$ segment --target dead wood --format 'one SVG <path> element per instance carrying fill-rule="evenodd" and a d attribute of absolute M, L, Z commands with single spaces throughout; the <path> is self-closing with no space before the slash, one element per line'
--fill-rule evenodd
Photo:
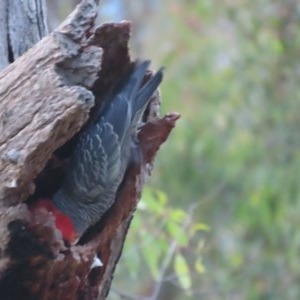
<path fill-rule="evenodd" d="M 110 90 L 122 75 L 132 66 L 128 49 L 128 42 L 130 35 L 130 23 L 126 22 L 105 24 L 95 29 L 94 24 L 97 9 L 95 0 L 84 0 L 59 28 L 45 37 L 12 63 L 0 73 L 0 255 L 0 299 L 81 299 L 104 299 L 108 293 L 115 268 L 121 253 L 125 237 L 151 166 L 155 155 L 161 145 L 167 138 L 179 117 L 178 114 L 170 114 L 162 118 L 158 118 L 159 94 L 155 94 L 145 117 L 146 124 L 142 127 L 139 136 L 143 160 L 142 166 L 130 168 L 126 174 L 115 203 L 100 221 L 83 237 L 77 246 L 67 247 L 62 240 L 60 233 L 55 228 L 52 215 L 44 211 L 32 214 L 28 211 L 26 203 L 42 196 L 50 196 L 60 187 L 64 174 L 64 169 L 70 157 L 80 130 L 101 104 Z M 100 256 L 104 266 L 91 268 L 95 256 Z"/>

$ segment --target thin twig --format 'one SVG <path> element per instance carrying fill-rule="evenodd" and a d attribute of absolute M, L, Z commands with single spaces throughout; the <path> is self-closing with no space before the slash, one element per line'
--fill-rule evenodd
<path fill-rule="evenodd" d="M 178 246 L 178 241 L 174 240 L 171 244 L 168 251 L 162 264 L 162 268 L 161 268 L 159 277 L 154 287 L 152 294 L 147 300 L 154 300 L 158 299 L 159 294 L 161 290 L 167 270 L 171 262 L 171 261 L 175 254 L 176 250 Z M 187 213 L 187 217 L 185 221 L 182 226 L 182 231 L 186 230 L 190 224 L 192 220 L 194 210 L 195 210 L 198 205 L 198 204 L 193 203 L 195 204 L 190 205 L 190 206 Z"/>

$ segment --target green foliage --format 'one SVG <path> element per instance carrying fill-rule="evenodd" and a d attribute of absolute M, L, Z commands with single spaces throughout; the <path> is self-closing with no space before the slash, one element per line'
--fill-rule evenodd
<path fill-rule="evenodd" d="M 200 234 L 209 230 L 208 226 L 202 223 L 198 223 L 193 220 L 194 208 L 187 211 L 178 208 L 174 208 L 170 205 L 166 194 L 160 190 L 149 188 L 145 188 L 143 195 L 142 201 L 139 203 L 135 217 L 132 222 L 130 233 L 127 238 L 122 259 L 119 265 L 120 273 L 130 274 L 132 279 L 136 279 L 140 275 L 142 280 L 144 268 L 148 269 L 153 281 L 159 282 L 165 279 L 166 274 L 174 274 L 172 281 L 176 282 L 180 287 L 188 292 L 193 286 L 192 278 L 194 273 L 201 274 L 205 273 L 205 268 L 202 262 L 201 254 L 204 246 L 204 240 L 199 238 Z M 190 247 L 188 261 L 184 254 Z M 196 240 L 199 244 L 194 246 Z"/>
<path fill-rule="evenodd" d="M 179 253 L 179 254 L 176 255 L 174 261 L 174 269 L 178 278 L 179 281 L 182 288 L 188 291 L 190 288 L 191 290 L 192 283 L 188 265 L 186 260 L 184 256 Z"/>
<path fill-rule="evenodd" d="M 167 1 L 160 5 L 160 16 L 156 16 L 151 44 L 155 45 L 149 58 L 155 53 L 167 69 L 162 91 L 164 111 L 180 111 L 182 117 L 172 135 L 159 154 L 151 181 L 151 187 L 144 194 L 144 210 L 140 206 L 133 223 L 131 236 L 126 245 L 126 256 L 132 249 L 132 245 L 148 243 L 148 248 L 144 246 L 140 249 L 153 277 L 157 279 L 163 258 L 172 240 L 177 240 L 179 247 L 173 262 L 173 267 L 179 279 L 179 285 L 190 292 L 179 295 L 179 299 L 199 299 L 199 295 L 192 293 L 195 286 L 205 293 L 205 299 L 300 299 L 298 257 L 300 246 L 300 188 L 298 176 L 300 165 L 300 100 L 299 60 L 300 46 L 300 23 L 299 6 L 296 1 L 263 0 L 223 1 L 211 0 Z M 186 231 L 182 233 L 181 226 L 190 203 L 199 203 L 194 215 L 194 224 Z M 161 18 L 167 25 L 161 27 Z M 160 196 L 162 190 L 169 196 Z"/>
<path fill-rule="evenodd" d="M 177 8 L 171 11 L 170 16 L 178 33 L 172 39 L 174 53 L 163 58 L 171 69 L 163 90 L 163 98 L 167 100 L 165 110 L 173 109 L 175 99 L 183 118 L 159 158 L 158 173 L 152 183 L 165 190 L 179 206 L 186 207 L 187 203 L 199 201 L 198 217 L 213 229 L 206 241 L 207 247 L 202 253 L 208 272 L 201 277 L 202 287 L 205 291 L 210 289 L 213 295 L 210 299 L 220 299 L 237 297 L 241 299 L 300 299 L 300 289 L 297 283 L 299 272 L 293 265 L 298 260 L 300 224 L 296 217 L 300 207 L 297 171 L 300 167 L 299 153 L 300 139 L 299 130 L 300 120 L 298 113 L 300 106 L 299 74 L 300 26 L 297 4 L 290 2 L 284 4 L 280 1 L 256 1 L 249 1 L 199 1 L 173 2 Z"/>

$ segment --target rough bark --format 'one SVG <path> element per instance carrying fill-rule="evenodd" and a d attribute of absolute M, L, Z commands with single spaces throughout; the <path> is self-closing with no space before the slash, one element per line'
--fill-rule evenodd
<path fill-rule="evenodd" d="M 0 168 L 0 198 L 1 202 L 14 203 L 25 200 L 33 190 L 32 181 L 43 168 L 53 152 L 75 134 L 86 120 L 90 109 L 94 103 L 94 95 L 86 88 L 91 88 L 100 69 L 102 50 L 92 45 L 87 46 L 87 34 L 96 15 L 92 4 L 81 5 L 81 8 L 56 31 L 44 38 L 23 55 L 1 72 L 0 77 L 0 112 L 1 116 L 0 131 L 0 151 L 1 155 Z"/>
<path fill-rule="evenodd" d="M 0 1 L 0 27 L 2 32 L 3 32 L 0 36 L 0 70 L 1 70 L 9 64 L 8 52 L 7 33 L 8 28 L 7 19 L 7 5 L 8 7 L 7 1 L 9 0 L 2 0 L 4 1 Z"/>
<path fill-rule="evenodd" d="M 81 128 L 99 107 L 111 88 L 132 65 L 128 50 L 128 42 L 130 34 L 130 23 L 126 22 L 105 24 L 95 29 L 94 24 L 96 16 L 96 2 L 92 0 L 84 0 L 59 28 L 45 37 L 0 73 L 0 262 L 0 299 L 90 299 L 104 299 L 108 294 L 113 274 L 121 252 L 127 231 L 155 155 L 161 144 L 165 141 L 179 116 L 175 114 L 170 114 L 162 118 L 158 118 L 159 94 L 155 94 L 145 117 L 146 124 L 142 127 L 139 136 L 143 160 L 141 166 L 134 166 L 129 169 L 118 192 L 116 202 L 100 221 L 81 240 L 77 246 L 67 247 L 62 240 L 61 235 L 55 228 L 52 215 L 42 210 L 34 214 L 30 213 L 27 208 L 27 203 L 41 196 L 52 195 L 62 182 L 65 168 Z M 104 266 L 91 268 L 96 256 L 101 258 Z M 15 45 L 12 49 L 20 49 Z M 22 48 L 20 54 L 27 49 Z"/>
<path fill-rule="evenodd" d="M 48 33 L 46 22 L 46 9 L 44 1 L 38 0 L 25 0 L 21 1 L 17 0 L 2 0 L 0 3 L 0 26 L 1 30 L 0 41 L 0 71 L 11 62 L 21 55 Z"/>

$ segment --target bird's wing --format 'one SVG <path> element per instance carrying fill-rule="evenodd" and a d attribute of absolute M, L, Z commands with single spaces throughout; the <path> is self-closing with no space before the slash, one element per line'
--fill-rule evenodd
<path fill-rule="evenodd" d="M 138 92 L 134 100 L 133 108 L 133 112 L 132 112 L 134 120 L 139 120 L 139 119 L 143 113 L 152 95 L 162 81 L 163 77 L 163 68 L 160 69 L 149 79 Z"/>
<path fill-rule="evenodd" d="M 158 72 L 153 75 L 142 87 L 138 92 L 135 97 L 132 106 L 131 128 L 131 131 L 130 129 L 132 135 L 136 134 L 137 130 L 140 125 L 140 122 L 146 108 L 150 101 L 151 97 L 155 91 L 157 89 L 163 78 L 163 68 L 161 68 Z"/>
<path fill-rule="evenodd" d="M 109 188 L 113 188 L 117 176 L 118 176 L 121 165 L 121 160 L 119 139 L 114 129 L 113 125 L 105 121 L 102 117 L 100 121 L 82 135 L 74 152 L 74 154 L 71 160 L 66 179 L 63 185 L 63 189 L 70 195 L 74 195 L 74 199 L 80 199 L 85 202 L 96 198 Z"/>

